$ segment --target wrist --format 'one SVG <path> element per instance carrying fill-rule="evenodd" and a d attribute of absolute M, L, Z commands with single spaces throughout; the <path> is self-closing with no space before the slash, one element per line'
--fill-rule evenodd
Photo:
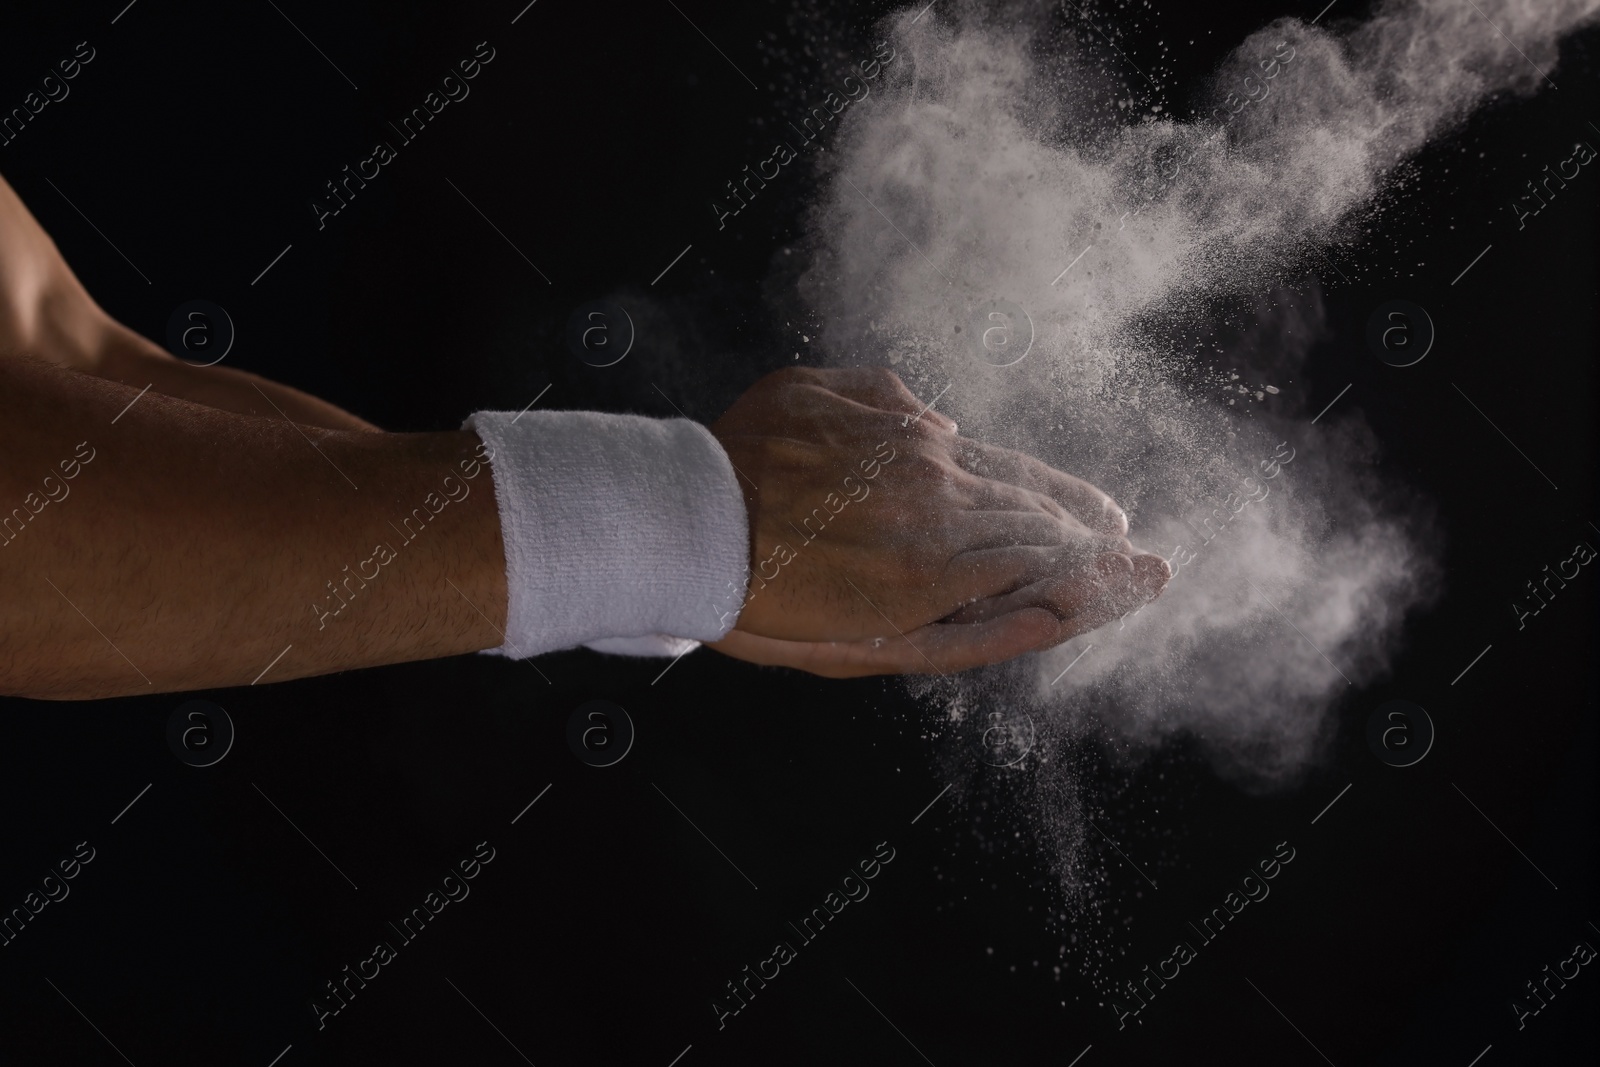
<path fill-rule="evenodd" d="M 749 536 L 744 500 L 727 454 L 705 428 L 683 419 L 663 420 L 588 412 L 479 412 L 464 424 L 482 439 L 493 474 L 505 553 L 509 602 L 504 653 L 521 656 L 598 641 L 606 651 L 644 650 L 637 642 L 671 648 L 663 639 L 715 640 L 732 628 L 743 595 Z"/>

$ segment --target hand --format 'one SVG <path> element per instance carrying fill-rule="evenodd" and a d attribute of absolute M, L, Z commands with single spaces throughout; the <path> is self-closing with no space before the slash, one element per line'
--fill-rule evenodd
<path fill-rule="evenodd" d="M 1157 596 L 1171 573 L 1162 558 L 1133 551 L 1122 511 L 1101 490 L 1023 455 L 958 436 L 954 422 L 922 404 L 887 370 L 781 370 L 755 384 L 711 429 L 740 473 L 751 523 L 751 584 L 735 630 L 711 647 L 752 662 L 793 666 L 829 676 L 962 670 L 1056 644 L 1121 616 Z"/>

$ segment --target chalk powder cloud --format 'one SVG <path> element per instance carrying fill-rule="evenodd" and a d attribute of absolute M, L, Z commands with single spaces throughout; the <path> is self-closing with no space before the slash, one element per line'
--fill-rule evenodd
<path fill-rule="evenodd" d="M 967 433 L 1025 450 L 1108 489 L 1133 515 L 1135 543 L 1173 558 L 1178 572 L 1162 599 L 1137 615 L 1010 667 L 918 685 L 949 721 L 1029 711 L 1048 740 L 1096 735 L 1134 753 L 1182 732 L 1200 739 L 1219 769 L 1257 785 L 1287 780 L 1315 754 L 1335 698 L 1383 676 L 1407 614 L 1438 594 L 1437 538 L 1424 504 L 1372 473 L 1378 449 L 1352 401 L 1315 424 L 1300 369 L 1322 322 L 1316 294 L 1263 303 L 1259 294 L 1327 264 L 1321 255 L 1380 205 L 1384 175 L 1495 92 L 1535 93 L 1556 68 L 1559 38 L 1594 18 L 1599 0 L 1410 0 L 1379 5 L 1367 21 L 1324 28 L 1284 18 L 1248 37 L 1217 71 L 1213 114 L 1186 122 L 1131 104 L 1137 95 L 1072 44 L 1046 5 L 1007 8 L 1004 19 L 953 3 L 898 13 L 884 27 L 899 59 L 875 87 L 878 99 L 845 115 L 811 216 L 801 294 L 824 323 L 819 343 L 835 364 L 889 364 L 925 397 L 949 386 L 939 404 Z M 1074 862 L 1084 835 L 1081 797 L 1061 765 L 1031 774 L 1026 812 L 1071 897 L 1090 876 Z M 1011 301 L 1031 318 L 1032 345 L 1022 362 L 1000 368 L 974 354 L 972 315 L 995 301 Z M 1220 318 L 1242 319 L 1221 359 L 1198 359 L 1185 335 Z M 963 753 L 961 773 L 992 772 Z"/>

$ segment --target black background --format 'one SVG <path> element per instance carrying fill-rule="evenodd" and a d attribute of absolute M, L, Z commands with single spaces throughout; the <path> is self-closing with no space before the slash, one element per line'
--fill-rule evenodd
<path fill-rule="evenodd" d="M 525 664 L 473 657 L 213 693 L 239 731 L 227 759 L 201 770 L 175 760 L 164 735 L 177 695 L 65 705 L 7 699 L 0 797 L 0 906 L 8 910 L 83 839 L 96 858 L 0 955 L 0 1060 L 9 1063 L 246 1063 L 425 1063 L 873 1063 L 1107 1063 L 1471 1063 L 1592 1063 L 1600 981 L 1591 965 L 1519 1033 L 1509 1002 L 1580 939 L 1595 944 L 1594 581 L 1589 568 L 1520 632 L 1508 604 L 1541 569 L 1600 539 L 1592 510 L 1595 173 L 1518 232 L 1508 204 L 1524 180 L 1599 135 L 1593 31 L 1566 42 L 1555 91 L 1494 101 L 1416 160 L 1417 182 L 1322 286 L 1331 326 L 1312 357 L 1308 411 L 1342 396 L 1374 425 L 1386 466 L 1435 502 L 1442 520 L 1443 598 L 1407 628 L 1392 676 L 1362 680 L 1338 702 L 1336 739 L 1294 786 L 1256 796 L 1222 780 L 1184 743 L 1106 781 L 1121 811 L 1119 846 L 1161 889 L 1100 848 L 1116 979 L 1154 962 L 1280 840 L 1297 850 L 1265 901 L 1251 907 L 1124 1030 L 1075 962 L 1072 934 L 1031 851 L 974 838 L 973 818 L 998 795 L 967 783 L 911 822 L 945 786 L 921 710 L 895 681 L 832 682 L 694 653 L 672 668 L 572 651 Z M 0 13 L 0 105 L 8 110 L 83 39 L 98 55 L 0 156 L 0 167 L 107 310 L 158 340 L 174 307 L 198 296 L 226 306 L 239 330 L 230 362 L 318 393 L 394 431 L 451 428 L 474 409 L 523 407 L 603 408 L 710 419 L 760 373 L 793 358 L 769 314 L 815 175 L 803 164 L 721 233 L 707 205 L 790 110 L 816 99 L 874 44 L 879 7 L 537 2 L 446 4 L 181 3 L 110 0 Z M 1310 19 L 1323 4 L 1246 3 L 1095 16 L 1137 58 L 1158 38 L 1195 38 L 1169 64 L 1178 104 L 1245 33 L 1284 13 Z M 882 840 L 897 851 L 872 888 L 720 1032 L 709 1002 Z M 482 40 L 497 51 L 471 88 L 319 232 L 308 202 Z M 308 1003 L 485 839 L 497 853 L 455 903 L 319 1033 Z M 631 308 L 640 338 L 623 364 L 586 368 L 560 341 L 571 309 L 603 295 Z M 1385 367 L 1361 340 L 1371 309 L 1399 297 L 1427 307 L 1440 338 L 1419 366 Z M 1365 744 L 1367 715 L 1391 697 L 1424 705 L 1439 733 L 1427 760 L 1406 770 L 1384 766 Z M 580 764 L 564 740 L 568 714 L 595 697 L 624 705 L 639 733 L 626 760 L 602 770 Z M 1515 448 L 1451 384 L 1481 404 Z"/>

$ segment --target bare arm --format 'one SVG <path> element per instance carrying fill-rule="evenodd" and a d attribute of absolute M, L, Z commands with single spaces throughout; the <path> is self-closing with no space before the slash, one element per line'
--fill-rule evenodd
<path fill-rule="evenodd" d="M 91 698 L 273 681 L 498 647 L 507 640 L 507 566 L 494 484 L 474 433 L 388 434 L 322 400 L 240 370 L 184 364 L 112 319 L 93 302 L 21 201 L 0 180 L 0 450 L 0 693 L 45 698 Z M 1169 573 L 1163 561 L 1131 549 L 1122 515 L 1101 491 L 1019 455 L 964 439 L 887 372 L 816 371 L 773 374 L 753 388 L 712 430 L 738 467 L 760 478 L 744 492 L 750 532 L 750 594 L 718 650 L 741 658 L 833 675 L 961 670 L 1048 646 L 1107 622 L 1159 593 Z M 868 487 L 839 477 L 895 461 L 896 440 L 905 452 L 870 503 L 830 520 Z M 546 609 L 536 582 L 518 588 L 536 618 Z"/>
<path fill-rule="evenodd" d="M 304 425 L 338 429 L 375 430 L 375 426 L 319 398 L 243 370 L 223 365 L 200 367 L 185 362 L 108 316 L 85 290 L 48 235 L 4 179 L 0 177 L 0 349 L 29 354 L 61 366 L 131 385 L 227 411 L 273 417 L 280 413 Z"/>
<path fill-rule="evenodd" d="M 249 684 L 271 664 L 270 681 L 497 647 L 506 611 L 505 567 L 491 479 L 471 433 L 397 434 L 326 430 L 208 408 L 151 392 L 126 409 L 139 390 L 28 359 L 0 359 L 0 581 L 0 692 L 55 700 Z"/>

